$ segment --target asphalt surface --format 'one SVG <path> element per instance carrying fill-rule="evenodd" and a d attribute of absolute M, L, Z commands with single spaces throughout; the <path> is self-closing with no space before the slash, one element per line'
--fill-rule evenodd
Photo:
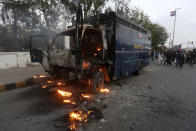
<path fill-rule="evenodd" d="M 92 119 L 82 127 L 77 129 L 80 131 L 195 131 L 196 129 L 196 88 L 196 65 L 192 67 L 187 65 L 182 69 L 176 68 L 173 66 L 163 66 L 153 63 L 144 70 L 141 76 L 132 76 L 104 85 L 111 89 L 111 93 L 105 96 L 103 100 L 95 96 L 95 100 L 91 106 L 91 107 L 96 106 L 99 110 L 100 117 L 97 119 Z M 67 130 L 65 117 L 67 113 L 74 109 L 83 107 L 82 104 L 77 107 L 69 107 L 63 104 L 55 94 L 50 92 L 46 89 L 43 89 L 38 86 L 32 86 L 32 87 L 6 92 L 0 93 L 0 131 L 63 131 Z M 96 105 L 103 105 L 99 103 L 104 103 L 103 109 Z"/>
<path fill-rule="evenodd" d="M 46 75 L 47 74 L 42 67 L 43 66 L 36 66 L 34 67 L 18 68 L 4 69 L 0 70 L 0 85 L 11 83 L 13 83 L 23 81 L 26 79 L 38 74 L 42 74 Z"/>

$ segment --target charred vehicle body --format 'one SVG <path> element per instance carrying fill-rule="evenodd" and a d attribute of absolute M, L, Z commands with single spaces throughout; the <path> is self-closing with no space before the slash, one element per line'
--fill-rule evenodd
<path fill-rule="evenodd" d="M 58 34 L 56 36 L 51 42 L 45 37 L 41 35 L 35 35 L 30 37 L 30 50 L 31 58 L 32 62 L 37 62 L 41 63 L 44 69 L 54 77 L 61 77 L 67 80 L 86 80 L 94 86 L 93 88 L 96 88 L 102 86 L 104 81 L 108 81 L 117 79 L 121 77 L 130 75 L 135 72 L 139 74 L 143 66 L 147 66 L 150 61 L 151 39 L 151 33 L 147 30 L 140 26 L 132 22 L 127 20 L 113 12 L 94 16 L 84 20 L 81 18 L 77 18 L 77 22 L 76 25 L 72 26 Z M 43 42 L 38 43 L 33 41 L 39 37 Z"/>

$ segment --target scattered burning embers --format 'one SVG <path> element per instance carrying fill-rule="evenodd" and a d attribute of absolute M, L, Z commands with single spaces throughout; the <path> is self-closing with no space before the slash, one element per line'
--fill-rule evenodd
<path fill-rule="evenodd" d="M 102 48 L 101 47 L 97 47 L 97 50 L 98 52 L 102 50 Z"/>
<path fill-rule="evenodd" d="M 47 81 L 48 84 L 51 84 L 54 83 L 50 80 Z"/>
<path fill-rule="evenodd" d="M 66 99 L 62 101 L 65 103 L 68 104 L 76 105 L 76 102 L 72 102 L 71 100 Z"/>
<path fill-rule="evenodd" d="M 88 121 L 89 115 L 94 111 L 88 110 L 89 111 L 81 110 L 78 110 L 70 112 L 68 116 L 69 116 L 69 120 L 70 124 L 69 129 L 72 130 L 76 130 L 78 126 L 79 128 L 80 126 Z"/>
<path fill-rule="evenodd" d="M 110 93 L 110 90 L 106 88 L 101 88 L 100 91 L 100 93 Z"/>
<path fill-rule="evenodd" d="M 59 89 L 58 91 L 57 89 L 58 94 L 59 94 L 64 97 L 71 97 L 72 95 L 72 93 L 71 92 L 67 92 Z"/>
<path fill-rule="evenodd" d="M 47 88 L 47 85 L 42 85 L 43 90 L 44 89 Z"/>
<path fill-rule="evenodd" d="M 32 77 L 35 79 L 40 78 L 46 78 L 46 76 L 44 75 L 37 75 Z"/>
<path fill-rule="evenodd" d="M 86 122 L 87 122 L 93 119 L 97 118 L 96 114 L 101 114 L 99 113 L 100 112 L 96 113 L 96 110 L 88 109 L 84 109 L 86 105 L 88 105 L 90 101 L 92 101 L 94 97 L 90 94 L 84 90 L 84 93 L 82 90 L 82 93 L 78 94 L 72 94 L 72 92 L 68 91 L 67 92 L 68 88 L 67 89 L 63 88 L 68 84 L 63 81 L 56 81 L 53 79 L 48 79 L 42 79 L 42 88 L 54 89 L 53 91 L 58 94 L 61 98 L 63 104 L 66 104 L 66 108 L 68 106 L 75 107 L 75 106 L 79 107 L 78 105 L 82 103 L 83 103 L 82 109 L 77 109 L 79 110 L 72 111 L 65 116 L 67 116 L 66 118 L 67 122 L 66 127 L 70 129 L 68 130 L 77 130 L 77 128 L 84 126 Z M 110 93 L 110 90 L 107 88 L 102 87 L 104 88 L 99 88 L 99 93 L 104 94 L 104 95 Z M 89 79 L 85 84 L 89 86 L 90 88 L 93 83 L 91 79 Z M 47 77 L 43 75 L 39 75 L 41 76 L 35 76 L 32 78 L 45 78 Z M 103 71 L 100 67 L 99 70 L 99 71 Z M 77 98 L 73 98 L 73 96 L 75 97 Z M 73 93 L 75 93 L 74 91 Z M 101 96 L 103 96 L 102 94 Z M 101 116 L 102 118 L 102 115 Z"/>
<path fill-rule="evenodd" d="M 85 99 L 90 99 L 91 97 L 91 96 L 86 94 L 82 94 L 82 97 Z"/>
<path fill-rule="evenodd" d="M 64 85 L 60 82 L 58 82 L 57 85 L 59 86 Z"/>

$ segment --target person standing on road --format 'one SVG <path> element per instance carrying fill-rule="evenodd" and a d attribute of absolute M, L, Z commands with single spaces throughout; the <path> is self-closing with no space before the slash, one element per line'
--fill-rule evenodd
<path fill-rule="evenodd" d="M 177 51 L 176 58 L 176 67 L 180 66 L 181 56 L 181 55 L 180 51 Z"/>
<path fill-rule="evenodd" d="M 196 62 L 196 50 L 194 48 L 193 53 L 193 64 L 195 64 Z"/>
<path fill-rule="evenodd" d="M 167 57 L 168 65 L 172 65 L 172 62 L 171 64 L 172 60 L 172 56 L 171 51 L 168 51 L 167 53 Z"/>
<path fill-rule="evenodd" d="M 187 63 L 191 65 L 192 65 L 192 62 L 191 53 L 192 52 L 188 51 L 187 56 Z"/>
<path fill-rule="evenodd" d="M 185 59 L 184 54 L 182 51 L 180 54 L 180 59 L 179 63 L 181 68 L 183 68 L 184 63 Z"/>
<path fill-rule="evenodd" d="M 158 55 L 158 60 L 159 64 L 163 64 L 163 57 L 160 51 Z"/>
<path fill-rule="evenodd" d="M 154 50 L 152 50 L 151 53 L 151 59 L 153 62 L 154 58 Z"/>

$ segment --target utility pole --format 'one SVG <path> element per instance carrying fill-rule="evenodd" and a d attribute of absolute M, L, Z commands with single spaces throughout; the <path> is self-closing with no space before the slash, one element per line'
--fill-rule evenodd
<path fill-rule="evenodd" d="M 176 20 L 177 10 L 182 8 L 177 8 L 176 7 L 175 12 L 174 25 L 173 31 L 173 35 L 172 44 L 172 49 L 174 45 L 175 33 Z"/>

